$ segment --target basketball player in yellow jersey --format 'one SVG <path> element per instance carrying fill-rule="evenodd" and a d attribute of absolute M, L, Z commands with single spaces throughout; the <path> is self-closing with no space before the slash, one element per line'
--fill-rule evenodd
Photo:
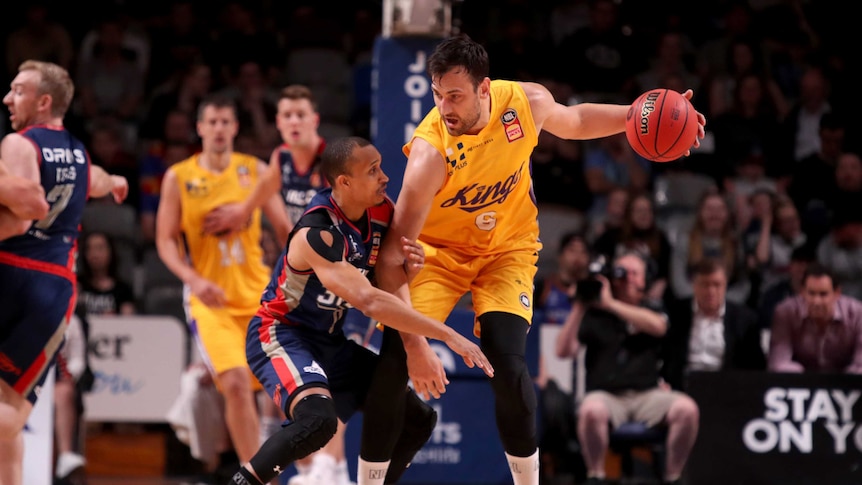
<path fill-rule="evenodd" d="M 422 242 L 427 256 L 424 267 L 408 287 L 398 244 L 384 245 L 377 271 L 380 286 L 405 298 L 421 313 L 443 321 L 464 293 L 471 291 L 477 317 L 474 331 L 497 374 L 490 380 L 494 392 L 497 427 L 515 485 L 539 485 L 539 463 L 536 432 L 536 398 L 525 361 L 526 336 L 532 317 L 533 283 L 540 244 L 537 209 L 530 176 L 530 157 L 541 129 L 565 139 L 593 139 L 624 132 L 628 105 L 590 104 L 567 106 L 557 103 L 546 87 L 535 83 L 489 80 L 489 60 L 484 48 L 464 35 L 443 40 L 428 59 L 428 67 L 435 104 L 404 148 L 408 161 L 391 228 L 390 244 L 405 236 Z M 404 334 L 403 340 L 407 355 L 409 374 L 418 393 L 438 398 L 448 384 L 442 365 L 424 338 Z M 699 139 L 704 135 L 705 118 L 699 113 Z"/>
<path fill-rule="evenodd" d="M 156 242 L 159 255 L 169 269 L 182 280 L 190 292 L 187 307 L 190 328 L 225 400 L 225 419 L 232 442 L 239 459 L 244 462 L 250 459 L 259 447 L 259 419 L 253 392 L 262 389 L 248 367 L 245 348 L 247 326 L 259 307 L 260 297 L 269 280 L 270 272 L 264 264 L 260 245 L 261 227 L 261 210 L 255 210 L 244 227 L 237 231 L 215 235 L 205 234 L 202 228 L 204 217 L 210 210 L 225 203 L 242 201 L 249 196 L 265 166 L 264 162 L 250 155 L 233 152 L 233 142 L 238 129 L 235 107 L 229 99 L 209 98 L 202 102 L 198 111 L 197 131 L 202 141 L 202 152 L 171 167 L 165 175 L 157 217 Z M 262 209 L 278 231 L 287 231 L 286 215 L 279 197 L 275 193 Z"/>

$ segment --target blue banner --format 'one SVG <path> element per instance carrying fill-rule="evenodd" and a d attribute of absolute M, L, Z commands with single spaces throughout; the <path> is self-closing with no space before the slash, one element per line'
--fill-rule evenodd
<path fill-rule="evenodd" d="M 406 159 L 402 152 L 402 147 L 412 136 L 415 128 L 434 105 L 430 81 L 426 73 L 426 60 L 440 39 L 412 37 L 406 38 L 389 38 L 377 37 L 374 49 L 372 84 L 373 88 L 371 134 L 373 142 L 381 153 L 384 171 L 390 178 L 387 194 L 396 201 L 401 188 Z"/>

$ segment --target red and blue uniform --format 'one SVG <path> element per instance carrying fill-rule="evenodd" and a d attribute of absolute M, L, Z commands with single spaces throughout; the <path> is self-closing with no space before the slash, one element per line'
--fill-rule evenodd
<path fill-rule="evenodd" d="M 265 389 L 283 410 L 289 409 L 291 397 L 300 389 L 311 386 L 328 387 L 332 393 L 338 414 L 345 422 L 362 405 L 377 359 L 376 354 L 346 338 L 343 327 L 350 304 L 328 290 L 310 268 L 293 268 L 288 264 L 285 250 L 281 255 L 273 271 L 271 280 L 261 298 L 261 307 L 249 324 L 246 349 L 249 366 Z M 344 238 L 344 259 L 371 280 L 382 240 L 391 221 L 394 206 L 390 200 L 369 209 L 359 224 L 349 221 L 331 197 L 331 189 L 324 189 L 314 197 L 292 232 L 290 238 L 302 227 L 324 227 Z"/>
<path fill-rule="evenodd" d="M 75 288 L 74 261 L 82 213 L 89 195 L 90 159 L 84 144 L 63 128 L 39 125 L 22 130 L 19 134 L 30 140 L 37 152 L 41 181 L 50 209 L 45 218 L 33 222 L 25 234 L 0 241 L 0 322 L 0 377 L 33 404 L 36 399 L 38 391 L 63 341 L 66 325 L 74 309 L 74 292 Z"/>
<path fill-rule="evenodd" d="M 315 161 L 308 170 L 303 171 L 296 167 L 290 147 L 285 143 L 277 149 L 282 180 L 280 192 L 284 201 L 290 223 L 295 224 L 303 214 L 314 196 L 321 190 L 329 185 L 320 172 L 319 167 L 320 155 L 325 147 L 325 143 L 321 141 Z"/>

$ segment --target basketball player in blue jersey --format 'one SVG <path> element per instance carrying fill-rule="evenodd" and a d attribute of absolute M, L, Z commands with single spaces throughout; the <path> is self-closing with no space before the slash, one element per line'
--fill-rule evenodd
<path fill-rule="evenodd" d="M 392 367 L 373 352 L 346 338 L 342 330 L 346 313 L 352 306 L 375 320 L 390 322 L 392 328 L 442 340 L 470 366 L 477 365 L 492 377 L 493 370 L 477 346 L 442 323 L 418 314 L 396 297 L 371 285 L 379 250 L 391 220 L 393 205 L 385 192 L 388 177 L 382 171 L 379 151 L 364 138 L 351 137 L 333 141 L 322 154 L 321 169 L 331 187 L 317 194 L 292 231 L 287 246 L 274 269 L 272 279 L 264 293 L 260 309 L 250 323 L 247 336 L 247 355 L 250 368 L 291 422 L 264 443 L 254 457 L 235 474 L 230 484 L 262 485 L 279 475 L 290 463 L 323 447 L 334 436 L 339 418 L 345 423 L 357 409 L 368 409 L 380 401 L 367 392 L 372 379 L 389 372 Z M 391 478 L 396 480 L 433 432 L 437 415 L 406 386 L 406 371 L 404 376 L 384 376 L 405 381 L 397 400 L 406 418 L 395 426 L 362 434 L 359 485 L 380 485 Z M 391 456 L 391 469 L 389 461 L 369 474 L 362 457 L 368 454 Z M 388 337 L 399 338 L 397 333 L 386 328 L 384 346 Z"/>
<path fill-rule="evenodd" d="M 85 145 L 64 129 L 63 118 L 73 98 L 74 86 L 66 70 L 55 64 L 25 60 L 2 102 L 9 108 L 11 125 L 18 132 L 7 135 L 0 145 L 0 154 L 10 173 L 38 183 L 43 187 L 49 208 L 46 214 L 37 220 L 21 219 L 13 222 L 27 229 L 20 235 L 0 241 L 0 308 L 4 309 L 0 314 L 0 485 L 20 485 L 22 477 L 23 437 L 21 433 L 38 395 L 39 389 L 63 341 L 66 325 L 74 309 L 74 289 L 73 260 L 82 212 L 88 197 L 101 197 L 111 194 L 117 203 L 127 196 L 128 184 L 125 178 L 108 174 L 100 168 L 91 164 Z"/>

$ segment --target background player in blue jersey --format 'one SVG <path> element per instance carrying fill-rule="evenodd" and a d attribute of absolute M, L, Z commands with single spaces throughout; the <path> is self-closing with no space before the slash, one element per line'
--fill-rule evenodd
<path fill-rule="evenodd" d="M 261 384 L 292 421 L 263 444 L 257 454 L 234 475 L 231 484 L 260 485 L 273 479 L 292 462 L 324 446 L 335 433 L 338 419 L 346 422 L 354 411 L 375 405 L 367 391 L 374 376 L 390 368 L 378 355 L 346 338 L 342 330 L 345 314 L 351 306 L 393 328 L 442 340 L 470 366 L 477 365 L 493 376 L 493 370 L 477 346 L 440 322 L 418 314 L 394 296 L 371 285 L 378 252 L 393 214 L 393 204 L 385 193 L 388 178 L 381 169 L 380 152 L 364 138 L 351 137 L 333 141 L 322 154 L 321 169 L 332 188 L 318 193 L 291 233 L 287 247 L 277 263 L 258 312 L 249 325 L 247 341 L 248 362 Z M 406 418 L 400 426 L 390 427 L 395 436 L 382 429 L 363 435 L 358 479 L 359 485 L 382 485 L 390 462 L 374 463 L 379 467 L 369 471 L 363 458 L 369 453 L 377 456 L 387 452 L 393 463 L 389 477 L 397 477 L 429 437 L 437 420 L 434 411 L 405 386 L 402 404 Z M 399 335 L 393 331 L 386 331 L 383 338 Z"/>
<path fill-rule="evenodd" d="M 0 153 L 9 173 L 41 184 L 50 207 L 44 216 L 34 221 L 29 215 L 13 220 L 4 220 L 3 225 L 23 227 L 19 235 L 0 241 L 0 331 L 0 485 L 19 485 L 22 477 L 23 439 L 22 432 L 47 372 L 55 360 L 57 351 L 63 342 L 66 325 L 74 309 L 74 287 L 73 260 L 82 212 L 88 197 L 102 197 L 112 193 L 115 201 L 120 202 L 127 196 L 128 184 L 125 178 L 108 174 L 98 166 L 92 166 L 85 145 L 64 129 L 63 118 L 73 98 L 74 87 L 67 71 L 56 64 L 34 61 L 23 62 L 3 101 L 10 111 L 11 126 L 18 132 L 7 135 L 0 145 Z"/>

